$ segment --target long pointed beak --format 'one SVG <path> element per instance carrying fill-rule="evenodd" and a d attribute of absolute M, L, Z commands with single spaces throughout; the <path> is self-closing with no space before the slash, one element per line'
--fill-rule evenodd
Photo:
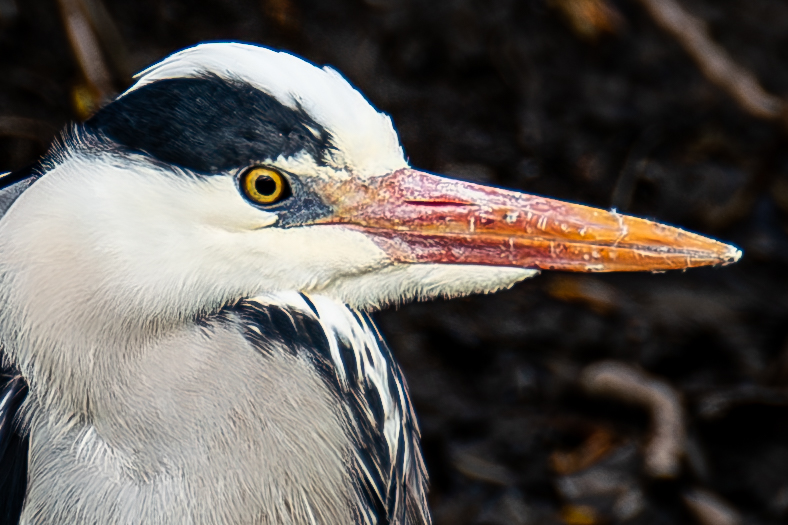
<path fill-rule="evenodd" d="M 388 175 L 362 180 L 350 179 L 328 192 L 334 214 L 317 222 L 343 225 L 361 230 L 375 240 L 395 261 L 411 263 L 443 263 L 506 266 L 541 269 L 595 272 L 628 271 L 657 271 L 734 263 L 741 257 L 741 251 L 733 246 L 662 224 L 609 211 L 442 177 L 409 169 L 402 169 Z"/>

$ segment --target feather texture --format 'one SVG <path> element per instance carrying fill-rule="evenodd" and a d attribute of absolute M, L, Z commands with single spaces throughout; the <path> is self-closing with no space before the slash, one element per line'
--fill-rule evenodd
<path fill-rule="evenodd" d="M 430 525 L 426 501 L 426 474 L 419 446 L 419 433 L 402 373 L 369 316 L 323 296 L 286 292 L 245 299 L 203 317 L 156 346 L 135 351 L 142 376 L 95 377 L 103 387 L 90 400 L 89 415 L 76 419 L 63 416 L 43 398 L 33 395 L 26 412 L 34 445 L 30 453 L 30 483 L 25 482 L 26 442 L 14 427 L 3 425 L 9 446 L 2 462 L 9 461 L 13 480 L 6 505 L 18 515 L 25 485 L 29 488 L 22 521 L 49 524 L 84 522 L 219 525 L 242 523 L 279 523 L 293 525 Z M 28 389 L 19 375 L 8 373 L 2 390 L 10 419 Z"/>
<path fill-rule="evenodd" d="M 27 436 L 21 431 L 17 415 L 20 405 L 27 395 L 28 387 L 23 378 L 11 366 L 0 366 L 0 525 L 16 525 L 19 521 L 24 500 L 27 477 L 27 468 L 28 446 Z M 0 350 L 0 364 L 4 362 L 4 358 Z"/>
<path fill-rule="evenodd" d="M 360 524 L 420 525 L 431 523 L 426 501 L 427 476 L 420 449 L 418 426 L 402 373 L 388 347 L 368 314 L 354 310 L 325 297 L 293 293 L 281 293 L 244 302 L 242 308 L 248 328 L 247 334 L 252 340 L 276 333 L 287 347 L 292 347 L 292 338 L 303 339 L 308 337 L 312 341 L 310 358 L 344 410 L 345 422 L 352 446 L 350 466 L 357 485 Z M 279 315 L 279 323 L 273 320 Z"/>

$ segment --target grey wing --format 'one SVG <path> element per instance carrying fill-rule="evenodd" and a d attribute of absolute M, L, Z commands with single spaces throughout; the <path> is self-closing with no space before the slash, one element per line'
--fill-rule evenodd
<path fill-rule="evenodd" d="M 367 362 L 363 368 L 367 368 L 372 357 L 369 352 L 376 352 L 385 362 L 384 383 L 371 382 L 369 375 L 363 374 L 355 377 L 354 397 L 356 406 L 356 422 L 366 421 L 366 425 L 358 425 L 357 430 L 368 444 L 378 442 L 380 447 L 390 447 L 390 454 L 379 451 L 368 456 L 375 468 L 381 475 L 376 481 L 385 496 L 386 522 L 392 525 L 429 525 L 431 521 L 426 499 L 427 487 L 427 475 L 421 452 L 419 429 L 404 377 L 397 362 L 368 313 L 356 312 L 359 325 L 372 337 L 367 346 L 355 355 L 356 359 Z M 396 432 L 386 432 L 379 416 L 367 419 L 364 414 L 375 413 L 370 408 L 380 404 L 380 399 L 388 397 L 395 407 L 395 419 Z"/>
<path fill-rule="evenodd" d="M 421 453 L 419 431 L 404 379 L 396 361 L 368 315 L 345 308 L 331 316 L 335 320 L 344 318 L 348 323 L 333 324 L 321 316 L 322 308 L 304 295 L 303 309 L 296 304 L 269 304 L 255 300 L 246 301 L 235 308 L 245 327 L 255 327 L 244 335 L 253 343 L 263 333 L 267 339 L 277 339 L 282 347 L 307 350 L 321 376 L 344 409 L 350 438 L 354 446 L 354 457 L 349 458 L 359 498 L 355 523 L 359 525 L 429 525 L 431 521 L 426 501 L 427 477 Z"/>
<path fill-rule="evenodd" d="M 17 426 L 17 412 L 28 391 L 28 385 L 22 376 L 8 364 L 5 356 L 0 349 L 0 525 L 18 525 L 27 487 L 28 439 Z M 40 177 L 36 164 L 25 169 L 10 173 L 0 174 L 0 219 L 4 215 L 19 196 Z"/>
<path fill-rule="evenodd" d="M 23 377 L 10 367 L 0 365 L 0 525 L 18 525 L 27 487 L 28 441 L 27 436 L 23 434 L 18 426 L 17 415 L 18 410 L 28 391 L 28 387 Z M 0 350 L 0 364 L 4 361 Z"/>

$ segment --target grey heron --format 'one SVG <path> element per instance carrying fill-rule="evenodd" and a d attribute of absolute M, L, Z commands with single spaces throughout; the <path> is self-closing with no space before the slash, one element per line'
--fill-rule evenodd
<path fill-rule="evenodd" d="M 183 50 L 142 72 L 131 88 L 84 123 L 69 127 L 43 158 L 31 168 L 2 177 L 0 197 L 0 522 L 31 524 L 430 524 L 425 496 L 427 477 L 420 450 L 418 429 L 403 375 L 367 312 L 399 301 L 495 292 L 543 270 L 598 271 L 666 270 L 734 262 L 741 256 L 736 247 L 635 217 L 419 172 L 409 166 L 390 118 L 379 112 L 334 69 L 315 66 L 291 54 L 241 43 L 210 43 Z"/>

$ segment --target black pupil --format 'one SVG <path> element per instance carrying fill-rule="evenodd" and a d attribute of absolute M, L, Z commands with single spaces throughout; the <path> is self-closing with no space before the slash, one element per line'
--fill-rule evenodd
<path fill-rule="evenodd" d="M 272 177 L 268 176 L 261 176 L 256 179 L 254 183 L 256 191 L 260 194 L 266 196 L 270 196 L 275 194 L 277 190 L 277 183 Z"/>

